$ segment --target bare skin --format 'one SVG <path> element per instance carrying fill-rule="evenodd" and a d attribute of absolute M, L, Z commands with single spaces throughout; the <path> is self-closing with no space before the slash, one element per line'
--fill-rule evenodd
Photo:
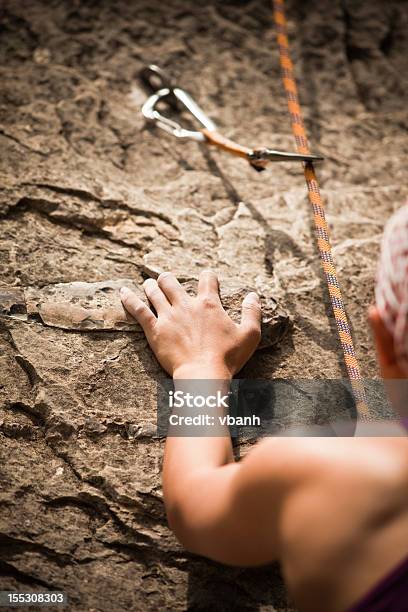
<path fill-rule="evenodd" d="M 234 462 L 230 437 L 226 436 L 201 438 L 167 437 L 163 471 L 163 489 L 169 524 L 180 541 L 188 550 L 227 564 L 243 566 L 257 566 L 279 559 L 290 592 L 299 610 L 307 612 L 344 612 L 408 555 L 408 440 L 404 436 L 392 438 L 270 438 L 259 443 L 238 463 Z M 211 272 L 203 272 L 200 276 L 197 298 L 188 296 L 172 274 L 162 274 L 157 281 L 149 279 L 144 286 L 146 294 L 156 311 L 157 316 L 129 290 L 122 291 L 122 301 L 129 312 L 141 325 L 160 364 L 174 379 L 176 388 L 182 379 L 218 380 L 222 390 L 252 355 L 260 339 L 260 306 L 258 297 L 252 293 L 243 301 L 241 325 L 232 322 L 223 309 L 219 298 L 217 276 Z M 369 316 L 376 340 L 383 377 L 403 377 L 393 354 L 392 341 L 374 307 Z"/>

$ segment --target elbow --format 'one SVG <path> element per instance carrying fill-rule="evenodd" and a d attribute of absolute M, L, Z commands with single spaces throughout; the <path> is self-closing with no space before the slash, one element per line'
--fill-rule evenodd
<path fill-rule="evenodd" d="M 196 554 L 204 554 L 199 544 L 198 530 L 187 517 L 187 513 L 182 504 L 173 501 L 170 505 L 166 503 L 166 514 L 169 527 L 179 542 L 188 552 Z"/>

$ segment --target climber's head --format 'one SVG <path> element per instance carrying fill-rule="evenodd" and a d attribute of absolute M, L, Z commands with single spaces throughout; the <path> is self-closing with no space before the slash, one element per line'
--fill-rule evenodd
<path fill-rule="evenodd" d="M 380 368 L 384 379 L 408 379 L 408 202 L 393 215 L 386 225 L 383 237 L 376 287 L 376 304 L 369 309 L 369 317 L 376 343 Z M 398 388 L 402 389 L 406 386 L 401 383 Z"/>

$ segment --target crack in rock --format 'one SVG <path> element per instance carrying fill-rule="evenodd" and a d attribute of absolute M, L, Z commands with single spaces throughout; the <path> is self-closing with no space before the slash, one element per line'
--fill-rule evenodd
<path fill-rule="evenodd" d="M 80 282 L 66 283 L 37 287 L 0 287 L 0 316 L 22 321 L 39 320 L 45 325 L 66 330 L 85 331 L 126 331 L 141 332 L 140 325 L 123 309 L 118 290 L 124 286 L 134 291 L 143 301 L 147 302 L 143 289 L 129 278 L 92 283 Z M 274 346 L 280 342 L 290 327 L 289 315 L 282 310 L 273 298 L 261 294 L 262 317 L 260 349 Z M 231 283 L 223 283 L 220 293 L 221 300 L 225 309 L 234 321 L 240 322 L 242 301 L 251 288 L 235 286 Z M 41 379 L 27 361 L 20 357 L 19 363 L 24 368 L 33 384 Z M 191 296 L 196 294 L 197 283 L 194 279 L 181 284 Z"/>

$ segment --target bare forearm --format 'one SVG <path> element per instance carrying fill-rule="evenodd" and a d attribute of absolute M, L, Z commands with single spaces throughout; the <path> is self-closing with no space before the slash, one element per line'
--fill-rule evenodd
<path fill-rule="evenodd" d="M 187 499 L 198 478 L 202 478 L 203 474 L 233 461 L 233 453 L 231 440 L 228 427 L 217 424 L 208 435 L 193 437 L 173 436 L 169 435 L 166 442 L 163 470 L 163 487 L 166 506 L 169 510 L 183 499 Z M 207 394 L 214 394 L 219 390 L 223 396 L 227 394 L 230 386 L 230 373 L 221 365 L 211 365 L 206 367 L 187 366 L 174 373 L 175 391 L 179 388 L 185 389 L 191 380 L 193 386 L 198 380 L 200 389 Z M 219 417 L 226 409 L 216 406 L 214 414 Z"/>

